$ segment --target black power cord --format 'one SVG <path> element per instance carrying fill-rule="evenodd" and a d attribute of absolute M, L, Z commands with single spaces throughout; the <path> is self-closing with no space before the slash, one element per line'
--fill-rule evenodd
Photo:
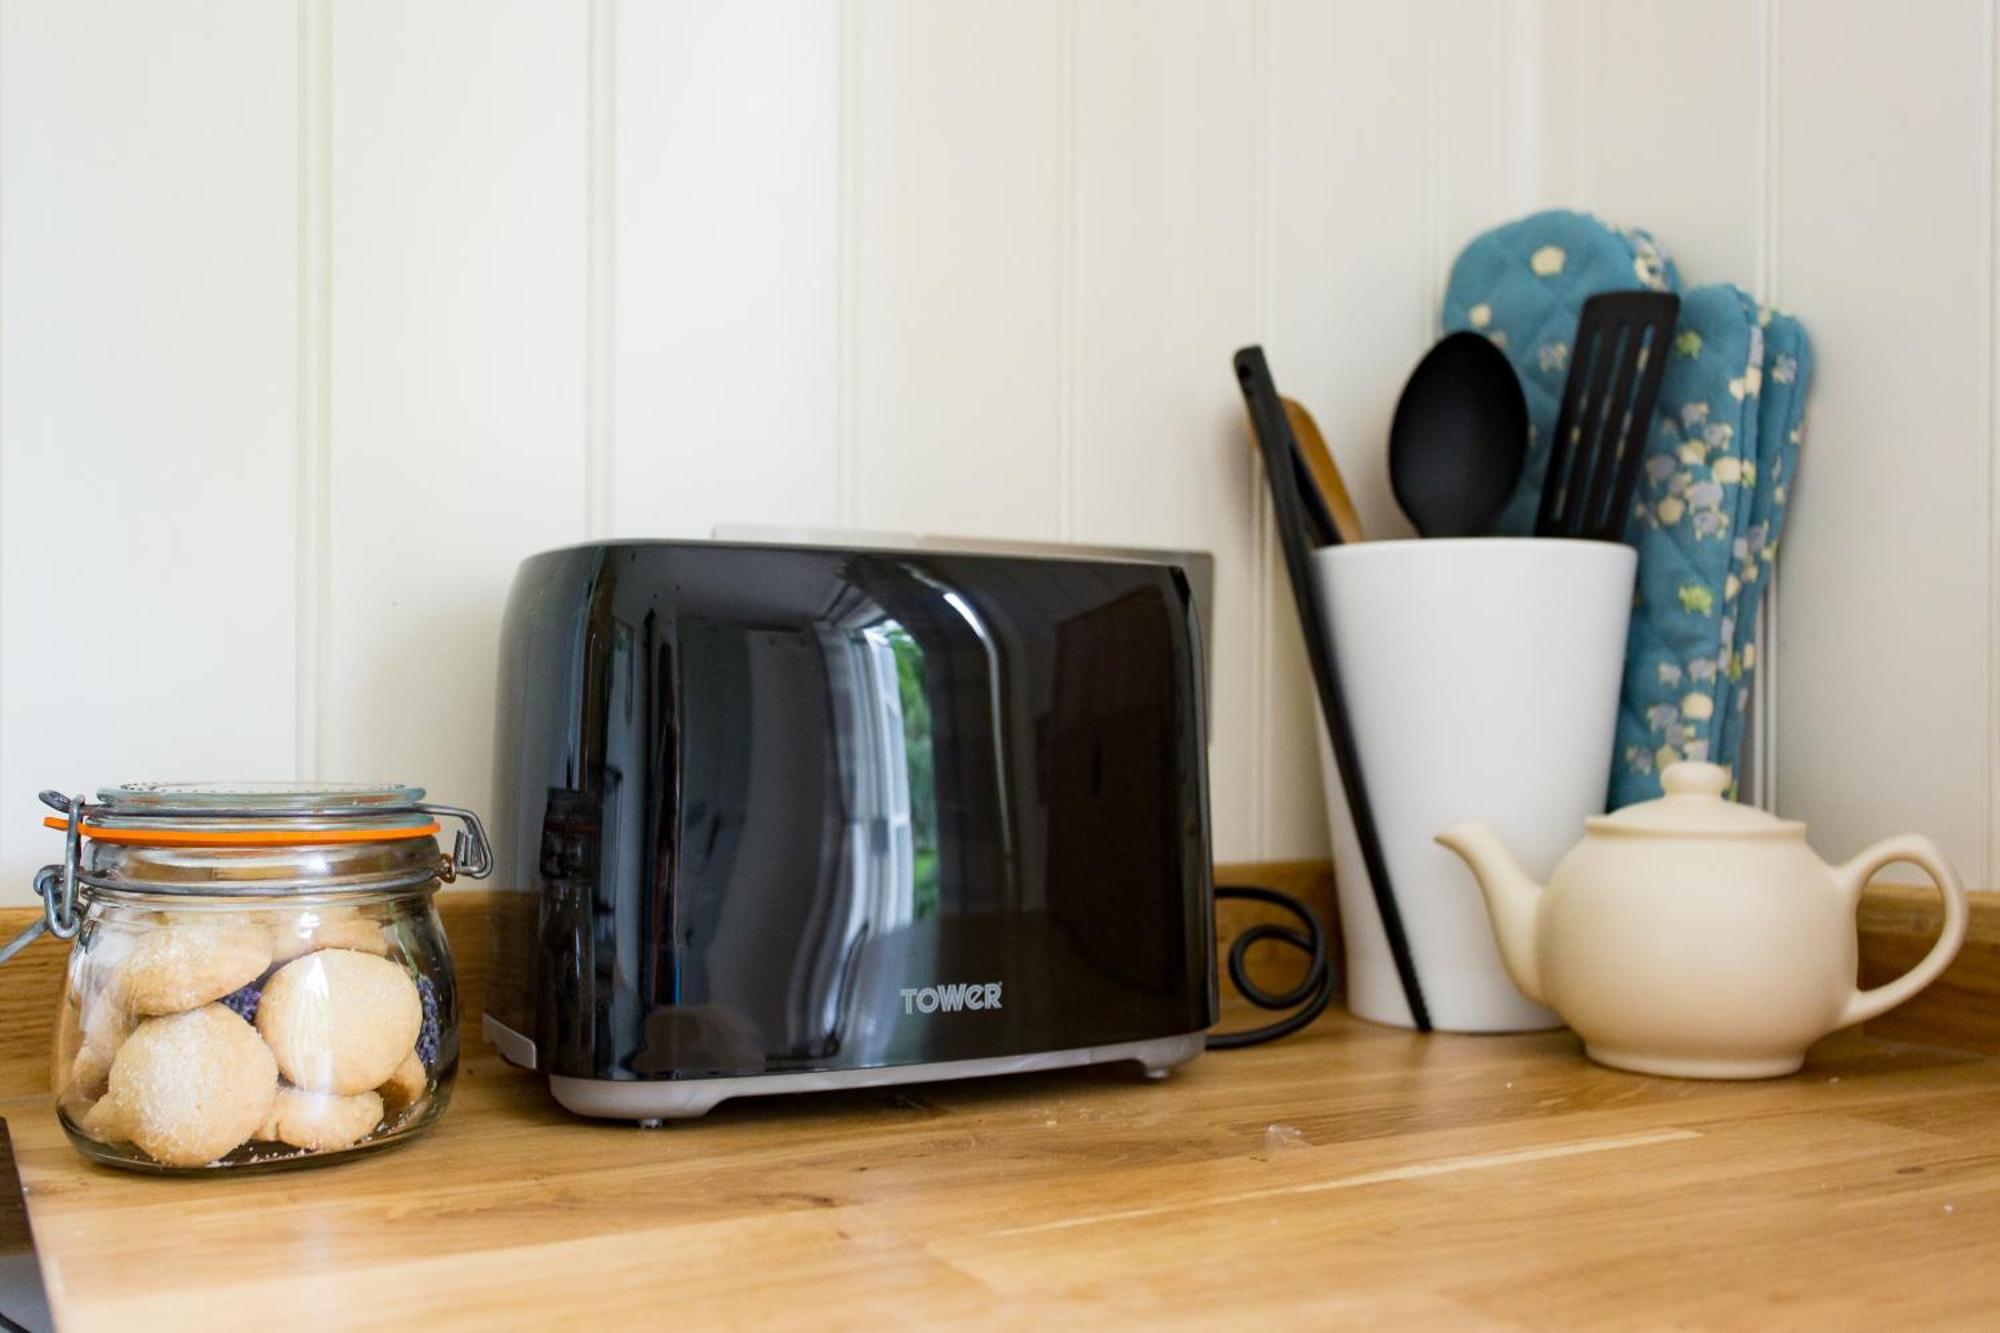
<path fill-rule="evenodd" d="M 1303 923 L 1304 931 L 1270 922 L 1257 923 L 1243 930 L 1230 947 L 1227 962 L 1229 976 L 1236 989 L 1253 1004 L 1268 1010 L 1298 1009 L 1287 1017 L 1261 1027 L 1207 1035 L 1207 1049 L 1236 1049 L 1264 1043 L 1292 1034 L 1313 1022 L 1330 1004 L 1333 991 L 1332 974 L 1327 955 L 1325 932 L 1314 912 L 1297 898 L 1274 890 L 1251 886 L 1217 886 L 1213 894 L 1218 901 L 1230 899 L 1258 901 L 1290 912 Z M 1250 947 L 1267 940 L 1281 942 L 1308 954 L 1310 961 L 1306 975 L 1297 986 L 1282 992 L 1267 991 L 1248 976 L 1246 960 Z"/>

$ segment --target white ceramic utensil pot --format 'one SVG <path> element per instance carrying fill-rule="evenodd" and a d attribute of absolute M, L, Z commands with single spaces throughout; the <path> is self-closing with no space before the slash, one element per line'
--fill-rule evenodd
<path fill-rule="evenodd" d="M 1503 967 L 1481 890 L 1466 866 L 1433 840 L 1439 830 L 1473 817 L 1497 828 L 1528 872 L 1544 879 L 1583 831 L 1585 818 L 1604 810 L 1636 568 L 1635 551 L 1618 543 L 1526 538 L 1475 538 L 1368 542 L 1313 553 L 1314 590 L 1328 625 L 1356 750 L 1419 985 L 1434 1029 L 1467 1032 L 1523 1031 L 1561 1026 L 1555 1013 L 1522 997 Z M 1414 1027 L 1412 1012 L 1390 951 L 1323 724 L 1320 736 L 1351 1012 L 1375 1022 Z"/>

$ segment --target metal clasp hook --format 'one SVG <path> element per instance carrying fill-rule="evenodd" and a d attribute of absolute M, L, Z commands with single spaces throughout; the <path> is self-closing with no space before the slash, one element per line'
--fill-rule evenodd
<path fill-rule="evenodd" d="M 32 887 L 43 903 L 43 917 L 0 948 L 0 965 L 5 963 L 43 934 L 67 941 L 74 938 L 80 930 L 81 920 L 77 907 L 77 891 L 81 854 L 81 825 L 86 807 L 83 796 L 69 797 L 55 791 L 45 791 L 38 794 L 43 803 L 67 816 L 64 859 L 62 863 L 44 866 L 36 872 Z"/>
<path fill-rule="evenodd" d="M 455 833 L 453 851 L 445 860 L 439 875 L 446 882 L 451 882 L 460 874 L 476 879 L 483 879 L 490 875 L 494 867 L 492 848 L 482 822 L 476 813 L 468 809 L 432 803 L 418 803 L 416 808 L 430 814 L 458 819 L 465 826 Z"/>

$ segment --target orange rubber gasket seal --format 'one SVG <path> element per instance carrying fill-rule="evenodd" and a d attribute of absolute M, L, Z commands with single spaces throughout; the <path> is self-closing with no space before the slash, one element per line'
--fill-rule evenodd
<path fill-rule="evenodd" d="M 104 829 L 86 822 L 80 828 L 81 835 L 106 843 L 128 845 L 208 847 L 257 846 L 295 846 L 404 840 L 432 836 L 440 832 L 441 824 L 433 820 L 424 825 L 393 829 L 330 829 L 310 831 L 268 831 L 252 829 L 235 829 L 210 831 L 187 829 Z M 66 832 L 68 820 L 50 815 L 42 820 L 45 827 Z"/>

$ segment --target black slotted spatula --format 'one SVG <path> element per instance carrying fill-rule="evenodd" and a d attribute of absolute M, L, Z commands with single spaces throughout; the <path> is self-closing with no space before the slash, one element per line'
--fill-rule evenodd
<path fill-rule="evenodd" d="M 1538 536 L 1622 541 L 1665 369 L 1679 305 L 1676 294 L 1650 291 L 1618 291 L 1596 294 L 1584 302 L 1571 348 L 1570 366 L 1550 448 L 1534 533 Z"/>

